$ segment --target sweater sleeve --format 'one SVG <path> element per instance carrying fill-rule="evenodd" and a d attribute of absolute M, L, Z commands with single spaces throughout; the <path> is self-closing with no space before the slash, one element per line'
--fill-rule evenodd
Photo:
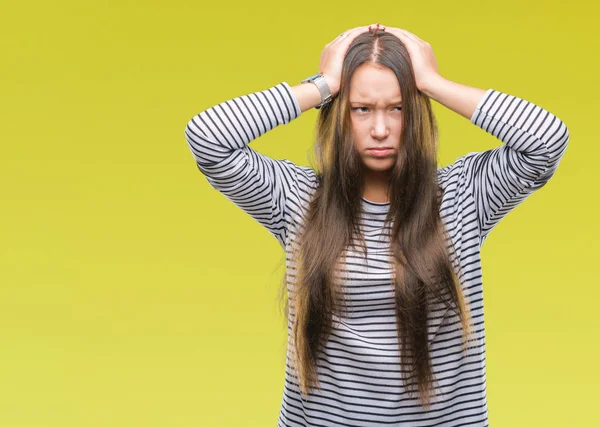
<path fill-rule="evenodd" d="M 249 147 L 250 142 L 281 124 L 286 124 L 301 115 L 301 109 L 287 82 L 283 82 L 265 90 L 240 96 L 218 104 L 196 115 L 188 122 L 184 133 L 190 150 L 200 171 L 204 175 L 211 186 L 265 227 L 278 241 L 285 248 L 286 231 L 286 200 L 295 183 L 300 167 L 286 159 L 276 160 L 261 154 Z"/>
<path fill-rule="evenodd" d="M 458 159 L 450 168 L 459 168 L 460 181 L 464 184 L 463 188 L 473 199 L 479 235 L 480 248 L 490 232 L 501 219 L 528 197 L 547 183 L 554 174 L 567 148 L 569 137 L 568 129 L 563 121 L 545 109 L 521 98 L 497 91 L 489 88 L 480 101 L 470 120 L 474 124 L 499 139 L 503 144 L 493 149 L 481 152 L 472 152 Z"/>

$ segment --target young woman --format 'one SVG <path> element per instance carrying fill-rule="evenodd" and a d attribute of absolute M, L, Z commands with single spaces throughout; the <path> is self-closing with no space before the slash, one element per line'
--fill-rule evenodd
<path fill-rule="evenodd" d="M 450 81 L 440 76 L 431 46 L 408 31 L 378 25 L 353 28 L 326 45 L 320 56 L 320 77 L 290 87 L 286 82 L 215 105 L 190 119 L 184 133 L 198 167 L 212 186 L 264 226 L 286 250 L 288 346 L 286 375 L 278 426 L 366 426 L 377 425 L 432 426 L 487 425 L 485 345 L 480 250 L 490 231 L 507 213 L 550 180 L 566 150 L 569 134 L 564 122 L 532 102 L 492 89 L 482 90 Z M 286 124 L 314 106 L 319 109 L 315 147 L 317 167 L 299 166 L 288 160 L 274 160 L 251 149 L 249 143 L 278 125 Z M 437 167 L 437 127 L 429 98 L 435 99 L 504 143 L 493 150 L 468 153 L 446 167 Z"/>

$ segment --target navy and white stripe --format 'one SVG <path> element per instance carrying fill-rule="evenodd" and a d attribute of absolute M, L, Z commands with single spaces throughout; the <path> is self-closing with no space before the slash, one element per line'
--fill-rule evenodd
<path fill-rule="evenodd" d="M 440 305 L 432 304 L 428 328 L 437 395 L 428 411 L 420 406 L 417 397 L 408 395 L 401 380 L 389 247 L 383 223 L 389 204 L 362 200 L 361 224 L 367 245 L 367 258 L 349 248 L 342 271 L 348 308 L 334 315 L 333 331 L 319 359 L 318 370 L 322 390 L 312 390 L 308 397 L 301 396 L 293 372 L 289 338 L 295 313 L 294 306 L 290 303 L 287 364 L 278 426 L 487 426 L 485 336 L 480 249 L 489 232 L 506 214 L 549 180 L 554 173 L 567 147 L 569 134 L 564 122 L 531 102 L 488 88 L 470 121 L 503 142 L 502 146 L 486 151 L 469 153 L 437 171 L 443 195 L 440 212 L 455 250 L 452 261 L 461 278 L 461 283 L 473 317 L 475 341 L 467 351 L 462 350 L 461 326 L 457 316 Z M 277 126 L 288 123 L 302 114 L 299 105 L 286 81 L 266 90 L 241 96 L 216 105 L 194 116 L 186 125 L 185 136 L 198 167 L 210 185 L 264 226 L 279 242 L 286 252 L 286 277 L 290 297 L 294 294 L 295 265 L 291 259 L 291 251 L 295 246 L 294 238 L 301 227 L 308 203 L 317 186 L 316 175 L 312 168 L 296 165 L 288 160 L 274 160 L 251 149 L 248 143 Z"/>

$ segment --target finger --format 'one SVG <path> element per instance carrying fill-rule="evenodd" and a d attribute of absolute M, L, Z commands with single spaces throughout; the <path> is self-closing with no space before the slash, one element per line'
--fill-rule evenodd
<path fill-rule="evenodd" d="M 413 33 L 412 33 L 407 30 L 402 30 L 407 36 L 412 38 L 415 42 L 423 44 L 427 44 L 427 42 L 426 42 L 417 36 Z"/>
<path fill-rule="evenodd" d="M 401 33 L 406 37 L 413 41 L 418 43 L 419 41 L 414 35 L 403 29 L 398 29 L 400 33 Z"/>
<path fill-rule="evenodd" d="M 402 42 L 408 43 L 413 42 L 418 44 L 425 43 L 425 42 L 415 36 L 411 33 L 405 30 L 398 28 L 389 28 L 388 31 L 400 38 Z"/>
<path fill-rule="evenodd" d="M 386 28 L 383 24 L 379 23 L 377 23 L 374 25 L 369 26 L 370 30 L 380 30 L 385 31 L 385 27 Z"/>
<path fill-rule="evenodd" d="M 427 43 L 416 35 L 417 34 L 412 33 L 407 30 L 403 30 L 407 35 L 411 36 L 418 41 L 422 42 L 423 43 Z"/>

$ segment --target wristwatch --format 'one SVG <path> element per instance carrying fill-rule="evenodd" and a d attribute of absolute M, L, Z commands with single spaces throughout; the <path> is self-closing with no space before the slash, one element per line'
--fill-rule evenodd
<path fill-rule="evenodd" d="M 314 83 L 317 87 L 321 95 L 321 103 L 314 108 L 318 109 L 332 101 L 331 93 L 329 87 L 326 82 L 324 76 L 320 73 L 315 74 L 301 81 L 301 83 Z"/>

